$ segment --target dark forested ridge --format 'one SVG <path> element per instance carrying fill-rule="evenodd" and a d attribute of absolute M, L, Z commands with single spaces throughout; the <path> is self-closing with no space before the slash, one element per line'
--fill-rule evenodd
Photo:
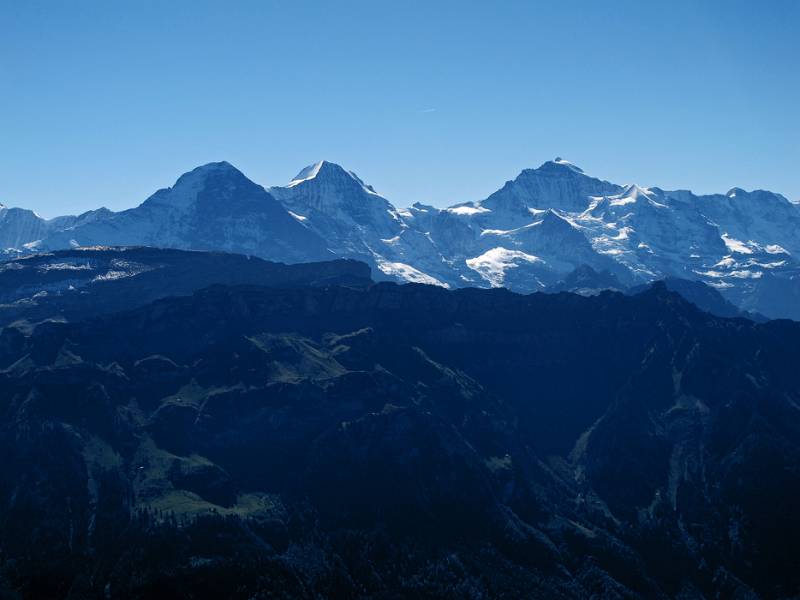
<path fill-rule="evenodd" d="M 0 265 L 0 325 L 35 323 L 45 320 L 61 320 L 74 321 L 134 308 L 163 297 L 188 295 L 212 284 L 251 284 L 282 287 L 327 285 L 336 283 L 354 286 L 372 284 L 369 267 L 357 261 L 341 259 L 314 263 L 286 264 L 266 261 L 256 257 L 218 252 L 206 252 L 147 247 L 97 247 L 55 251 L 23 258 Z"/>
<path fill-rule="evenodd" d="M 306 268 L 305 277 L 262 278 L 200 288 L 187 284 L 171 298 L 148 298 L 113 304 L 135 292 L 142 276 L 94 281 L 85 291 L 102 310 L 60 310 L 70 291 L 20 307 L 0 337 L 0 597 L 143 598 L 163 596 L 193 598 L 603 598 L 790 597 L 800 593 L 800 517 L 795 503 L 800 490 L 800 323 L 714 318 L 659 284 L 632 296 L 607 291 L 588 298 L 571 293 L 520 295 L 503 290 L 446 290 L 430 286 L 367 282 L 353 262 Z M 46 313 L 60 311 L 58 320 L 43 320 Z"/>

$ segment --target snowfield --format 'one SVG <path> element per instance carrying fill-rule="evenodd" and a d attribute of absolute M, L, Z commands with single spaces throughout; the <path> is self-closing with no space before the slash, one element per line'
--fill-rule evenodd
<path fill-rule="evenodd" d="M 568 160 L 557 158 L 534 169 L 526 169 L 486 199 L 464 201 L 443 209 L 419 204 L 399 209 L 354 173 L 324 159 L 301 170 L 287 185 L 263 189 L 226 162 L 206 164 L 180 177 L 173 187 L 158 191 L 138 207 L 116 213 L 103 209 L 81 215 L 45 220 L 31 211 L 0 206 L 0 247 L 4 260 L 55 249 L 101 245 L 138 245 L 236 252 L 284 262 L 304 262 L 336 257 L 352 258 L 368 262 L 374 274 L 402 281 L 452 287 L 505 287 L 522 292 L 537 291 L 557 282 L 584 265 L 613 275 L 626 287 L 668 277 L 700 280 L 722 291 L 728 299 L 743 308 L 762 311 L 769 316 L 799 316 L 783 298 L 800 296 L 800 206 L 773 192 L 735 188 L 724 194 L 696 195 L 686 190 L 668 191 L 654 186 L 620 185 L 592 177 Z M 115 278 L 128 270 L 107 274 Z"/>

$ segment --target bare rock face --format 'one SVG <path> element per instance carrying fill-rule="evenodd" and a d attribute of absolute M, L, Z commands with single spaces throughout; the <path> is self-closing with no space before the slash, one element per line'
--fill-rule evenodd
<path fill-rule="evenodd" d="M 0 204 L 0 248 L 12 250 L 24 248 L 25 244 L 36 241 L 47 235 L 48 231 L 47 222 L 32 211 L 18 208 L 8 208 Z"/>
<path fill-rule="evenodd" d="M 283 262 L 304 262 L 334 257 L 327 251 L 325 242 L 296 221 L 266 190 L 252 182 L 228 163 L 222 162 L 205 165 L 181 176 L 172 188 L 159 190 L 137 208 L 74 223 L 64 222 L 67 226 L 49 235 L 35 247 L 39 250 L 50 250 L 74 247 L 106 246 L 141 246 L 233 252 L 264 257 Z"/>

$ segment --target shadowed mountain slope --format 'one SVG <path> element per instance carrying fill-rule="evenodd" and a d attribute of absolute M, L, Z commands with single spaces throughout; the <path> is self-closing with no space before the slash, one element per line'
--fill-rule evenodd
<path fill-rule="evenodd" d="M 800 326 L 791 322 L 717 318 L 702 312 L 660 284 L 632 297 L 606 291 L 590 298 L 568 293 L 521 296 L 504 290 L 448 290 L 427 286 L 384 283 L 368 286 L 213 286 L 186 297 L 162 299 L 133 310 L 77 323 L 43 323 L 28 333 L 8 327 L 0 335 L 0 515 L 0 582 L 29 596 L 146 597 L 168 586 L 176 597 L 254 597 L 468 597 L 617 598 L 788 597 L 799 593 L 800 522 L 792 501 L 800 492 L 800 371 Z"/>
<path fill-rule="evenodd" d="M 372 283 L 368 266 L 355 261 L 339 259 L 327 262 L 286 265 L 243 255 L 153 248 L 120 248 L 90 247 L 40 254 L 0 264 L 0 326 L 19 320 L 32 323 L 48 319 L 73 321 L 133 308 L 163 297 L 188 295 L 213 284 L 247 284 L 284 287 L 300 285 L 326 285 L 335 284 L 365 286 Z"/>

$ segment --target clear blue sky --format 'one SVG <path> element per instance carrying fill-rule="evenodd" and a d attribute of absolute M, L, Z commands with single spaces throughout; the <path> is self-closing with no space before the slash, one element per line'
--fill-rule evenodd
<path fill-rule="evenodd" d="M 560 154 L 595 175 L 622 183 L 723 192 L 734 186 L 772 189 L 800 201 L 800 2 L 710 1 L 665 2 L 363 1 L 153 2 L 0 0 L 0 203 L 33 208 L 45 216 L 77 212 L 103 205 L 116 209 L 132 206 L 198 164 L 226 159 L 263 185 L 285 184 L 304 165 L 324 158 L 347 166 L 399 206 L 419 201 L 441 205 L 484 197 L 521 171 Z"/>

